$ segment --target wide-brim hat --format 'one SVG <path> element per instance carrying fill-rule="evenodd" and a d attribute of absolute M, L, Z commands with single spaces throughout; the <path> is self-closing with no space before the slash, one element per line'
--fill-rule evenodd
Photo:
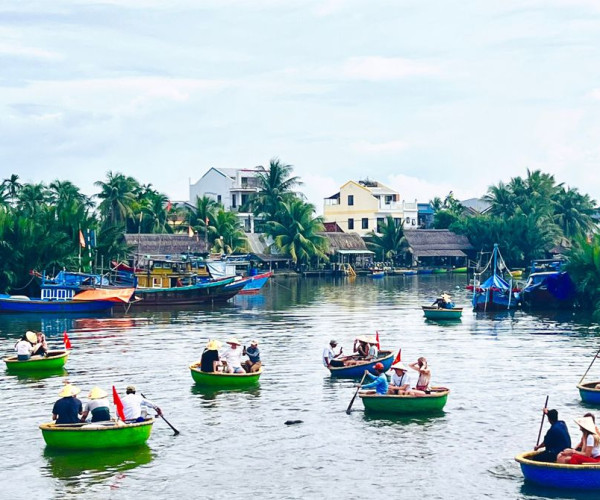
<path fill-rule="evenodd" d="M 88 398 L 93 399 L 100 399 L 105 398 L 108 394 L 107 392 L 102 389 L 98 387 L 93 387 L 95 388 L 92 388 L 88 395 Z"/>
<path fill-rule="evenodd" d="M 27 340 L 31 343 L 36 343 L 37 341 L 37 335 L 35 332 L 31 331 L 27 331 L 25 335 Z"/>
<path fill-rule="evenodd" d="M 409 370 L 408 369 L 408 367 L 402 362 L 398 362 L 392 365 L 391 366 L 392 369 L 397 369 L 405 371 Z"/>
<path fill-rule="evenodd" d="M 251 340 L 250 343 L 250 345 L 257 346 L 258 346 L 258 341 L 254 339 L 255 340 Z"/>
<path fill-rule="evenodd" d="M 74 396 L 80 393 L 81 391 L 79 388 L 71 384 L 66 384 L 62 389 L 59 394 L 60 397 L 69 397 Z"/>
<path fill-rule="evenodd" d="M 367 336 L 366 335 L 357 337 L 357 338 L 358 341 L 370 344 L 376 344 L 377 342 L 376 338 L 371 336 Z"/>
<path fill-rule="evenodd" d="M 228 344 L 232 344 L 240 346 L 242 345 L 240 341 L 236 338 L 234 337 L 229 339 L 225 342 Z"/>
<path fill-rule="evenodd" d="M 221 348 L 222 344 L 222 343 L 217 340 L 210 340 L 206 345 L 206 349 L 211 350 L 217 350 Z"/>
<path fill-rule="evenodd" d="M 575 423 L 588 432 L 594 434 L 596 433 L 596 427 L 594 421 L 591 417 L 583 417 L 581 418 L 575 419 Z"/>
<path fill-rule="evenodd" d="M 450 295 L 446 293 L 442 293 L 440 298 L 441 298 L 446 301 L 448 301 L 452 298 L 451 297 Z"/>

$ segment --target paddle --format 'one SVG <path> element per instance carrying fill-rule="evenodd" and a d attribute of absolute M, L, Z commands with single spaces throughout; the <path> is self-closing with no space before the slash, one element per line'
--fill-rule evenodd
<path fill-rule="evenodd" d="M 355 400 L 356 397 L 360 389 L 367 374 L 367 373 L 366 369 L 365 372 L 350 402 L 346 411 L 347 415 L 351 414 L 351 409 Z"/>
<path fill-rule="evenodd" d="M 174 432 L 174 435 L 178 435 L 180 433 L 164 416 L 161 411 L 161 414 L 158 416 L 160 416 Z M 145 395 L 142 393 L 140 393 L 143 398 L 146 399 Z"/>
<path fill-rule="evenodd" d="M 592 360 L 586 371 L 580 380 L 578 384 L 579 385 L 582 383 L 585 377 L 591 368 L 596 359 L 600 353 L 600 348 Z"/>
<path fill-rule="evenodd" d="M 546 414 L 544 411 L 543 413 L 540 426 L 536 443 L 536 449 L 539 444 L 540 439 L 544 421 Z M 547 408 L 549 396 L 547 394 L 546 400 L 544 405 L 544 409 L 546 409 Z"/>

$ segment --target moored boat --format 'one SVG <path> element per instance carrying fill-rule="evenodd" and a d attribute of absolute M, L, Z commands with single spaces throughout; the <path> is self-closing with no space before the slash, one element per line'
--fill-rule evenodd
<path fill-rule="evenodd" d="M 460 319 L 462 314 L 463 308 L 440 308 L 433 306 L 422 306 L 422 309 L 426 318 L 429 319 L 441 320 L 454 319 Z"/>
<path fill-rule="evenodd" d="M 371 277 L 374 279 L 380 279 L 385 277 L 386 272 L 383 270 L 372 270 L 371 273 Z"/>
<path fill-rule="evenodd" d="M 457 267 L 453 269 L 452 270 L 453 273 L 458 273 L 462 274 L 467 273 L 468 270 L 466 266 L 464 267 Z"/>
<path fill-rule="evenodd" d="M 600 489 L 600 463 L 575 465 L 554 463 L 538 462 L 532 459 L 540 452 L 536 451 L 531 451 L 516 456 L 515 460 L 520 464 L 521 470 L 526 481 L 542 486 L 552 488 L 558 488 L 568 490 L 596 490 Z"/>
<path fill-rule="evenodd" d="M 237 293 L 240 289 L 230 290 L 226 290 L 226 286 L 234 283 L 234 277 L 220 279 L 201 282 L 185 286 L 178 286 L 155 288 L 138 288 L 135 295 L 142 299 L 142 300 L 136 304 L 142 307 L 154 306 L 191 305 L 214 302 L 223 302 L 227 300 Z"/>
<path fill-rule="evenodd" d="M 200 363 L 194 363 L 189 366 L 192 377 L 197 385 L 209 386 L 215 388 L 221 388 L 225 387 L 230 388 L 239 388 L 252 386 L 258 383 L 262 372 L 262 368 L 258 371 L 253 373 L 231 374 L 230 373 L 214 372 L 210 373 L 201 371 L 200 367 Z"/>
<path fill-rule="evenodd" d="M 55 448 L 78 450 L 83 449 L 106 449 L 130 447 L 142 445 L 148 440 L 155 419 L 149 418 L 142 422 L 128 423 L 111 421 L 94 423 L 66 424 L 44 423 L 39 426 L 46 444 L 50 447 Z"/>
<path fill-rule="evenodd" d="M 600 380 L 596 382 L 581 383 L 577 385 L 580 395 L 582 402 L 589 404 L 596 405 L 600 405 L 600 390 L 595 387 L 600 384 Z"/>
<path fill-rule="evenodd" d="M 273 276 L 273 271 L 269 271 L 264 273 L 248 276 L 249 280 L 239 293 L 242 294 L 249 294 L 258 293 L 267 282 L 269 278 Z"/>
<path fill-rule="evenodd" d="M 491 276 L 485 281 L 478 286 L 473 286 L 473 294 L 472 301 L 473 309 L 477 311 L 502 311 L 516 308 L 519 304 L 519 294 L 515 290 L 512 283 L 512 276 L 509 283 L 502 277 L 502 270 L 506 270 L 507 267 L 499 251 L 497 243 L 494 247 L 490 260 L 483 271 L 475 275 L 474 282 L 479 283 L 480 276 L 489 268 L 491 272 Z"/>
<path fill-rule="evenodd" d="M 378 358 L 371 360 L 362 362 L 358 364 L 350 366 L 335 366 L 335 359 L 330 366 L 329 369 L 332 376 L 343 378 L 359 378 L 363 376 L 365 370 L 366 370 L 373 374 L 376 374 L 374 367 L 376 363 L 382 363 L 384 367 L 384 371 L 387 371 L 393 363 L 394 355 L 393 351 L 379 351 Z"/>
<path fill-rule="evenodd" d="M 447 401 L 449 389 L 442 387 L 432 387 L 431 393 L 423 396 L 401 395 L 379 395 L 371 391 L 359 392 L 359 396 L 363 402 L 366 410 L 376 412 L 400 414 L 426 414 L 440 412 L 444 407 Z"/>
<path fill-rule="evenodd" d="M 576 296 L 576 288 L 568 273 L 564 269 L 565 261 L 562 259 L 544 259 L 542 260 L 533 260 L 531 266 L 531 271 L 526 284 L 522 291 L 522 297 L 524 306 L 531 309 L 568 309 L 573 307 Z"/>
<path fill-rule="evenodd" d="M 48 356 L 32 356 L 30 359 L 21 361 L 17 359 L 17 356 L 11 356 L 4 358 L 8 372 L 20 373 L 36 371 L 55 371 L 65 366 L 70 352 L 69 350 L 55 350 L 53 351 L 48 351 Z"/>

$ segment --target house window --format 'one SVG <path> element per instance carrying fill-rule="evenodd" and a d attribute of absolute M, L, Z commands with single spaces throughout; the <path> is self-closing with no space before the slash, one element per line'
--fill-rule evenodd
<path fill-rule="evenodd" d="M 411 219 L 410 217 L 406 217 L 405 223 L 406 222 L 408 224 L 410 224 Z"/>
<path fill-rule="evenodd" d="M 385 203 L 388 204 L 389 204 L 394 201 L 394 196 L 392 195 L 386 195 L 385 198 Z"/>
<path fill-rule="evenodd" d="M 412 225 L 415 226 L 416 224 L 416 220 L 414 217 L 412 220 Z"/>
<path fill-rule="evenodd" d="M 222 197 L 221 195 L 217 195 L 217 201 L 218 203 L 222 203 Z"/>
<path fill-rule="evenodd" d="M 354 196 L 352 195 L 348 195 L 348 204 L 349 206 L 353 206 L 354 204 Z"/>
<path fill-rule="evenodd" d="M 377 218 L 377 232 L 381 232 L 381 228 L 384 222 L 384 218 Z"/>
<path fill-rule="evenodd" d="M 348 228 L 349 230 L 353 230 L 354 228 L 354 220 L 353 218 L 349 218 L 348 221 Z"/>
<path fill-rule="evenodd" d="M 400 227 L 400 226 L 402 222 L 400 218 L 394 218 L 394 222 L 396 227 Z"/>
<path fill-rule="evenodd" d="M 362 229 L 368 229 L 369 225 L 368 222 L 368 218 L 362 218 Z"/>
<path fill-rule="evenodd" d="M 232 207 L 235 208 L 237 207 L 237 199 L 235 194 L 232 194 Z"/>

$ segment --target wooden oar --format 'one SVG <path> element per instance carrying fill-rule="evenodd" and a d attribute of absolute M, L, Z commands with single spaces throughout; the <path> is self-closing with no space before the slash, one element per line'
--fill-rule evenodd
<path fill-rule="evenodd" d="M 580 380 L 578 384 L 579 385 L 582 383 L 585 377 L 591 368 L 596 359 L 600 353 L 600 348 L 597 353 L 596 353 L 589 366 L 588 367 L 588 368 Z"/>
<path fill-rule="evenodd" d="M 546 417 L 546 413 L 544 411 L 543 413 L 540 426 L 536 443 L 536 448 L 539 444 L 539 443 L 543 426 L 545 415 Z M 544 405 L 544 409 L 546 409 L 548 404 L 549 397 L 547 394 L 546 400 Z"/>
<path fill-rule="evenodd" d="M 159 414 L 159 415 L 172 430 L 174 431 L 174 435 L 178 435 L 180 433 L 164 416 L 161 411 L 161 414 Z M 143 398 L 146 399 L 146 398 L 143 393 L 140 393 Z"/>
<path fill-rule="evenodd" d="M 368 372 L 366 369 L 361 380 L 350 402 L 346 411 L 347 415 L 351 414 L 351 409 L 355 400 L 356 397 L 359 391 Z"/>

